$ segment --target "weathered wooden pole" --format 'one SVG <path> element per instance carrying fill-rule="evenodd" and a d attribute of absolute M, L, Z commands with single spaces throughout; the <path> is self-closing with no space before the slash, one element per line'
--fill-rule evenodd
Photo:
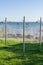
<path fill-rule="evenodd" d="M 6 42 L 6 26 L 7 18 L 5 18 L 5 48 L 7 43 Z"/>
<path fill-rule="evenodd" d="M 25 15 L 23 18 L 23 57 L 25 54 Z"/>
<path fill-rule="evenodd" d="M 42 18 L 40 16 L 40 37 L 39 37 L 40 49 L 41 51 L 41 26 Z"/>

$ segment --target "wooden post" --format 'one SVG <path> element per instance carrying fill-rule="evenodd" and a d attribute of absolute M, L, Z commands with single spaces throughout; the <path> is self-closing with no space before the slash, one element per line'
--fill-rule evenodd
<path fill-rule="evenodd" d="M 24 41 L 25 35 L 25 15 L 23 18 L 23 57 L 25 53 L 25 39 Z"/>
<path fill-rule="evenodd" d="M 42 18 L 40 16 L 40 38 L 39 36 L 40 40 L 39 38 L 40 47 L 40 51 L 41 49 L 41 26 Z"/>
<path fill-rule="evenodd" d="M 6 46 L 6 26 L 7 18 L 5 18 L 5 48 Z"/>

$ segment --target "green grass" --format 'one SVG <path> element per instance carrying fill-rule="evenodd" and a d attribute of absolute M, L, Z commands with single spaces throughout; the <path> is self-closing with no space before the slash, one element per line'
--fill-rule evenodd
<path fill-rule="evenodd" d="M 0 65 L 43 65 L 43 43 L 41 46 L 41 51 L 40 49 L 40 45 L 38 44 L 31 44 L 25 43 L 25 48 L 26 46 L 25 50 L 25 54 L 23 58 L 23 44 L 19 42 L 17 42 L 18 40 L 17 41 L 11 40 L 7 40 L 7 47 L 5 47 L 4 40 L 0 40 Z"/>

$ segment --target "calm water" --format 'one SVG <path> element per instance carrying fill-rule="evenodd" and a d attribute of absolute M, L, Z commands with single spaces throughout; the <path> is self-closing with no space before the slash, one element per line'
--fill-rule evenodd
<path fill-rule="evenodd" d="M 6 31 L 7 29 L 7 34 L 23 34 L 23 23 L 21 22 L 7 22 L 7 27 Z M 25 34 L 38 35 L 39 35 L 40 25 L 40 23 L 38 22 L 26 22 L 25 25 Z M 5 24 L 4 22 L 0 22 L 0 31 L 3 30 L 4 30 L 5 26 L 4 28 Z M 42 25 L 42 29 L 43 31 L 43 21 L 41 25 Z M 42 32 L 42 33 L 43 33 L 43 32 Z"/>

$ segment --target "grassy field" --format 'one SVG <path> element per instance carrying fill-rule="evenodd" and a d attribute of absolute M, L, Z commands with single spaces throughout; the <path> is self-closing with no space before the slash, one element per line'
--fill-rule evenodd
<path fill-rule="evenodd" d="M 5 44 L 3 40 L 0 40 L 0 65 L 43 65 L 43 45 L 42 43 L 41 48 L 40 50 L 40 45 L 39 44 L 35 44 L 25 43 L 25 48 L 26 46 L 25 51 L 25 56 L 23 58 L 23 43 L 17 42 L 18 40 L 17 41 L 11 40 L 7 40 L 7 45 L 6 43 L 7 48 L 6 46 L 5 48 Z"/>

